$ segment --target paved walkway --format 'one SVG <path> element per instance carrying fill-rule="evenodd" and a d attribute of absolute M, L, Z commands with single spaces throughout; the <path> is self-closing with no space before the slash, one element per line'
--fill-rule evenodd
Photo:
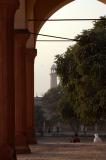
<path fill-rule="evenodd" d="M 58 140 L 52 139 L 52 141 L 51 142 L 50 139 L 48 141 L 42 140 L 40 140 L 38 145 L 36 145 L 30 146 L 32 153 L 28 155 L 18 155 L 18 160 L 106 160 L 106 143 L 98 144 L 95 145 L 94 143 L 86 143 L 88 142 L 80 143 L 76 144 L 70 143 L 67 141 L 59 141 L 59 138 Z"/>

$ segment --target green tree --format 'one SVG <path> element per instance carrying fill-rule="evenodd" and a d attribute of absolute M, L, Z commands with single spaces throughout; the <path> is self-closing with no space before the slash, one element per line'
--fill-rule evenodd
<path fill-rule="evenodd" d="M 67 90 L 71 105 L 75 106 L 74 107 L 74 113 L 75 111 L 82 121 L 83 123 L 88 124 L 97 123 L 101 120 L 106 119 L 106 17 L 101 17 L 101 20 L 97 21 L 94 22 L 94 26 L 92 29 L 83 31 L 81 35 L 76 36 L 77 42 L 74 46 L 70 46 L 65 53 L 61 55 L 57 55 L 56 58 L 55 62 L 57 66 L 57 73 L 60 78 L 60 82 L 64 89 L 65 90 Z"/>
<path fill-rule="evenodd" d="M 78 134 L 80 127 L 80 122 L 79 117 L 78 119 L 76 112 L 75 114 L 73 106 L 70 102 L 70 99 L 68 95 L 65 94 L 64 97 L 63 95 L 59 101 L 58 106 L 58 110 L 63 121 L 65 123 L 69 124 L 71 128 L 74 133 L 74 134 Z"/>
<path fill-rule="evenodd" d="M 45 118 L 50 121 L 52 125 L 57 123 L 58 120 L 59 122 L 60 118 L 57 112 L 57 108 L 58 102 L 61 97 L 62 93 L 60 88 L 58 85 L 58 87 L 50 89 L 46 92 L 42 98 L 43 103 L 43 107 Z"/>
<path fill-rule="evenodd" d="M 42 106 L 38 105 L 36 105 L 35 115 L 37 116 L 35 116 L 36 120 L 35 118 L 36 126 L 37 130 L 39 131 L 43 130 L 43 126 L 44 122 L 45 119 L 43 109 L 42 111 Z"/>

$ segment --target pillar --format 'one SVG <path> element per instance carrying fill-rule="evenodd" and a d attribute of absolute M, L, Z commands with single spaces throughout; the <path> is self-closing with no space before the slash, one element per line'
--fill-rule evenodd
<path fill-rule="evenodd" d="M 26 79 L 27 85 L 27 135 L 28 143 L 31 144 L 36 144 L 37 142 L 36 143 L 35 131 L 34 116 L 34 59 L 37 54 L 37 50 L 33 48 L 27 48 L 26 51 L 26 73 L 27 81 Z"/>
<path fill-rule="evenodd" d="M 15 12 L 19 5 L 17 0 L 0 0 L 0 160 L 16 160 L 15 147 L 15 113 L 14 94 L 14 18 Z"/>
<path fill-rule="evenodd" d="M 26 107 L 26 43 L 29 36 L 29 32 L 27 30 L 23 29 L 24 30 L 20 29 L 22 30 L 15 30 L 15 117 L 16 135 L 16 152 L 19 153 L 30 153 L 30 150 L 28 146 L 26 131 L 26 114 L 27 116 Z"/>

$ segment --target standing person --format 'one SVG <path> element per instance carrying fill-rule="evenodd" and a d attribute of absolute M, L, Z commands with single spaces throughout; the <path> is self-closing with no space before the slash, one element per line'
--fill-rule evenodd
<path fill-rule="evenodd" d="M 98 134 L 99 133 L 94 134 L 95 137 L 94 138 L 94 143 L 101 143 L 102 141 Z"/>
<path fill-rule="evenodd" d="M 60 131 L 58 124 L 56 127 L 56 131 L 57 137 L 59 135 L 59 131 Z"/>
<path fill-rule="evenodd" d="M 56 126 L 53 126 L 53 136 L 56 136 Z"/>

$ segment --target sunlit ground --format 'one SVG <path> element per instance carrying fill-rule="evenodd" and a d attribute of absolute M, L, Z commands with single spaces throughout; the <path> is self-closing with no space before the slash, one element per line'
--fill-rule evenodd
<path fill-rule="evenodd" d="M 69 137 L 65 138 L 63 137 L 55 138 L 51 137 L 47 138 L 43 137 L 45 138 L 40 138 L 37 145 L 30 146 L 32 153 L 28 155 L 18 155 L 18 160 L 106 160 L 106 141 L 104 138 L 103 143 L 99 144 L 94 144 L 92 138 L 83 140 L 82 138 L 80 143 L 70 143 L 70 139 Z"/>

